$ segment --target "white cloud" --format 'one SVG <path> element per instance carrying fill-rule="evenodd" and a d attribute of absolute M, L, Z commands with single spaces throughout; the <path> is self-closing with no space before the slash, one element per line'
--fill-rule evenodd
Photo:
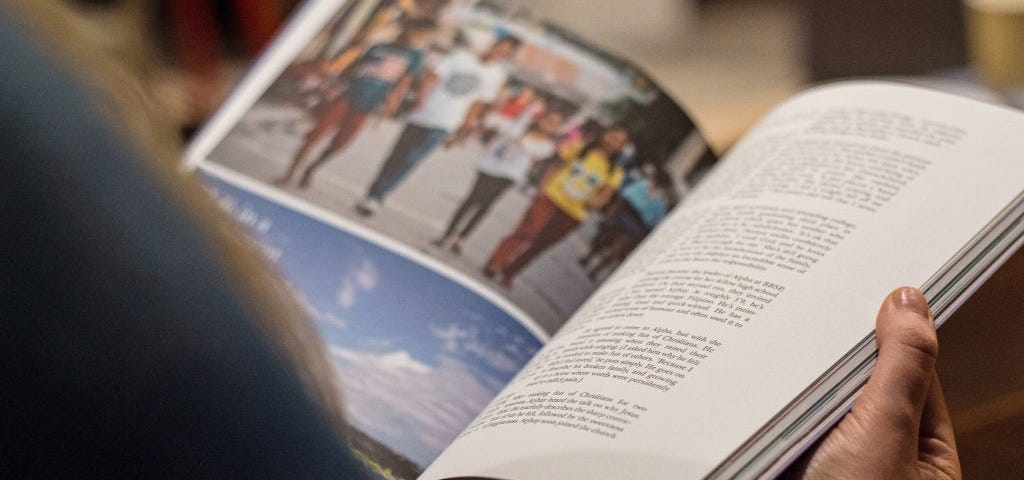
<path fill-rule="evenodd" d="M 438 339 L 442 341 L 442 350 L 449 352 L 458 352 L 460 348 L 460 342 L 470 337 L 473 333 L 469 329 L 461 327 L 453 323 L 443 327 L 439 327 L 435 325 L 430 326 L 431 333 Z"/>
<path fill-rule="evenodd" d="M 339 359 L 359 364 L 366 363 L 371 357 L 362 355 L 355 351 L 336 346 L 332 344 L 328 344 L 328 350 L 331 355 Z"/>
<path fill-rule="evenodd" d="M 479 359 L 487 365 L 501 372 L 513 374 L 517 372 L 533 353 L 521 345 L 520 337 L 514 335 L 498 337 L 505 343 L 483 341 L 481 330 L 475 326 L 467 327 L 451 323 L 442 327 L 431 325 L 430 330 L 433 335 L 442 342 L 443 351 L 455 354 L 466 353 Z"/>
<path fill-rule="evenodd" d="M 348 322 L 344 318 L 340 317 L 332 312 L 319 312 L 319 314 L 314 317 L 319 322 L 338 328 L 343 329 L 348 327 Z"/>
<path fill-rule="evenodd" d="M 368 260 L 364 260 L 359 269 L 356 270 L 354 274 L 354 278 L 357 284 L 364 290 L 368 291 L 373 289 L 377 285 L 378 279 L 378 273 L 373 263 Z"/>
<path fill-rule="evenodd" d="M 503 382 L 479 374 L 458 359 L 445 355 L 438 357 L 436 365 L 429 366 L 413 358 L 405 351 L 396 351 L 381 355 L 338 347 L 330 347 L 339 371 L 349 419 L 357 426 L 421 464 L 427 465 L 453 440 L 501 388 Z"/>
<path fill-rule="evenodd" d="M 350 279 L 345 279 L 342 284 L 337 293 L 336 298 L 338 305 L 346 309 L 350 308 L 354 305 L 356 298 L 356 288 L 354 283 Z"/>
<path fill-rule="evenodd" d="M 507 352 L 500 350 L 495 350 L 481 342 L 471 341 L 465 344 L 465 350 L 479 358 L 493 368 L 502 372 L 509 373 L 517 373 L 522 366 L 524 360 L 518 360 Z"/>
<path fill-rule="evenodd" d="M 368 260 L 364 260 L 358 268 L 346 272 L 336 295 L 336 300 L 339 306 L 346 309 L 350 308 L 355 304 L 358 295 L 360 291 L 370 291 L 374 289 L 378 283 L 379 277 L 377 270 L 373 263 Z"/>
<path fill-rule="evenodd" d="M 337 358 L 356 364 L 364 366 L 369 366 L 389 371 L 405 370 L 419 374 L 426 374 L 431 372 L 431 367 L 421 362 L 416 360 L 405 350 L 399 350 L 384 354 L 376 354 L 348 349 L 329 344 L 329 352 Z"/>
<path fill-rule="evenodd" d="M 412 358 L 405 350 L 385 354 L 379 357 L 377 361 L 381 367 L 390 370 L 394 370 L 405 369 L 420 374 L 425 374 L 431 371 L 430 367 Z"/>

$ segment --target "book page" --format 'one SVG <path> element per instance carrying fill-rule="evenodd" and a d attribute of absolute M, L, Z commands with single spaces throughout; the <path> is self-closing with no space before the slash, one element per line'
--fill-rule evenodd
<path fill-rule="evenodd" d="M 190 147 L 189 164 L 226 209 L 248 228 L 291 286 L 321 332 L 337 368 L 350 424 L 350 446 L 371 470 L 386 478 L 415 479 L 491 400 L 549 337 L 692 188 L 715 160 L 691 119 L 639 69 L 524 11 L 491 1 L 316 0 L 307 2 Z"/>
<path fill-rule="evenodd" d="M 1016 112 L 921 89 L 874 83 L 850 83 L 814 89 L 780 106 L 749 134 L 614 276 L 583 307 L 423 476 L 432 479 L 466 476 L 523 480 L 547 478 L 702 478 L 872 331 L 878 306 L 890 290 L 904 284 L 921 286 L 1024 190 L 1024 170 L 1016 154 L 1024 149 L 1024 117 Z"/>

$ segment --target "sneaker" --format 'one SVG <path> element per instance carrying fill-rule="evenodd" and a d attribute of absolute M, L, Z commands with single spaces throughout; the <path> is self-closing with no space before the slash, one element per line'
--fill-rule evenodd
<path fill-rule="evenodd" d="M 449 249 L 453 254 L 457 255 L 461 255 L 462 252 L 461 241 L 457 240 L 455 242 L 451 244 Z"/>
<path fill-rule="evenodd" d="M 356 205 L 356 210 L 360 215 L 365 216 L 371 216 L 376 213 L 379 209 L 381 205 L 380 201 L 376 199 L 372 198 L 365 198 Z"/>

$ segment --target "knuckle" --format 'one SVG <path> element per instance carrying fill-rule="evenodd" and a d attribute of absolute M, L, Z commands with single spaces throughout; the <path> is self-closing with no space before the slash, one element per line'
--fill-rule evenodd
<path fill-rule="evenodd" d="M 900 435 L 915 431 L 919 426 L 919 416 L 915 410 L 913 403 L 905 399 L 888 396 L 867 399 L 859 405 L 859 415 L 853 416 L 857 419 L 856 426 L 863 435 L 869 436 L 873 433 L 884 432 L 888 435 Z"/>
<path fill-rule="evenodd" d="M 919 324 L 915 325 L 902 327 L 899 331 L 898 338 L 898 342 L 902 351 L 911 356 L 917 361 L 924 365 L 931 365 L 936 361 L 938 354 L 938 342 L 936 333 L 929 325 Z"/>

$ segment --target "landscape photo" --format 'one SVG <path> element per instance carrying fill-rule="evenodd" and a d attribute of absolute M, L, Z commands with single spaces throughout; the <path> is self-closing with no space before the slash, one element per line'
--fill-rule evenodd
<path fill-rule="evenodd" d="M 358 456 L 380 477 L 413 479 L 444 449 L 541 347 L 542 342 L 527 327 L 485 298 L 444 275 L 402 255 L 304 213 L 279 204 L 209 174 L 200 174 L 204 183 L 223 208 L 246 226 L 294 291 L 322 335 L 340 379 L 347 418 L 353 431 L 347 436 Z"/>

